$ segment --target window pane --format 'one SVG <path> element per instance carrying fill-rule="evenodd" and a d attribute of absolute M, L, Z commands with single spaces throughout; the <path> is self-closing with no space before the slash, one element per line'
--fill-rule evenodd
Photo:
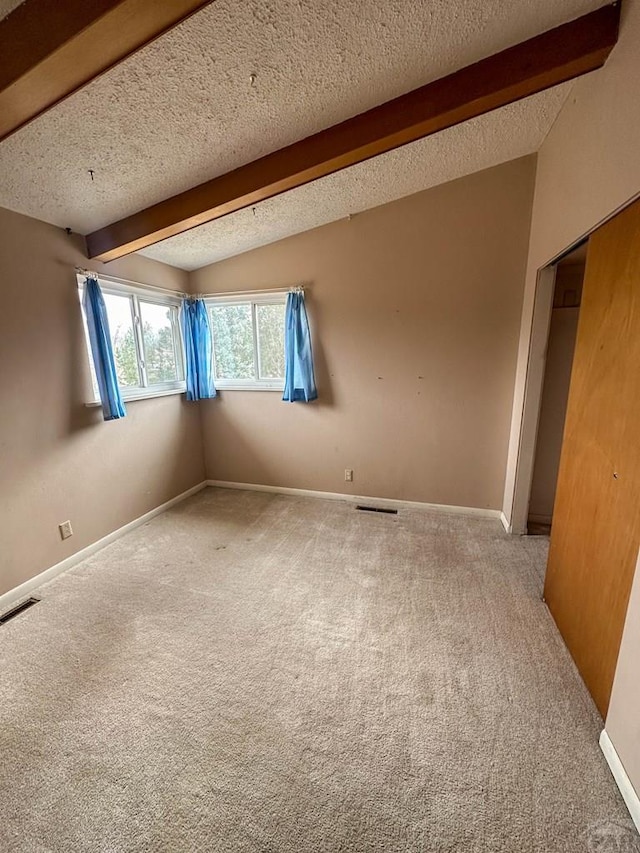
<path fill-rule="evenodd" d="M 257 304 L 256 308 L 258 328 L 258 339 L 260 378 L 269 379 L 283 379 L 285 367 L 284 352 L 285 304 Z"/>
<path fill-rule="evenodd" d="M 215 376 L 219 379 L 255 379 L 251 307 L 248 303 L 237 305 L 215 305 L 210 308 L 215 356 Z"/>
<path fill-rule="evenodd" d="M 178 380 L 178 371 L 173 326 L 171 320 L 171 310 L 169 306 L 139 301 L 148 385 L 152 385 L 167 382 L 174 382 Z"/>
<path fill-rule="evenodd" d="M 122 388 L 139 386 L 140 382 L 137 359 L 132 313 L 131 298 L 126 296 L 121 296 L 105 293 L 104 296 L 112 342 L 117 375 L 119 383 Z"/>

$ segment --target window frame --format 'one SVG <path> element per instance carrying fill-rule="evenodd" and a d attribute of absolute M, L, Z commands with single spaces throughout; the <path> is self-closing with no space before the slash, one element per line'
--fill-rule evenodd
<path fill-rule="evenodd" d="M 186 393 L 185 362 L 184 345 L 180 325 L 179 315 L 182 299 L 173 293 L 152 286 L 129 284 L 109 280 L 97 276 L 102 294 L 129 298 L 130 302 L 136 356 L 140 385 L 119 388 L 124 402 L 183 393 Z M 160 383 L 149 384 L 148 380 L 141 308 L 140 302 L 171 308 L 171 324 L 178 379 Z M 83 321 L 88 357 L 91 370 L 95 372 L 85 315 L 83 310 Z M 86 276 L 82 274 L 77 274 L 78 294 L 82 306 Z M 102 405 L 92 379 L 92 398 L 86 406 L 97 406 Z"/>
<path fill-rule="evenodd" d="M 230 390 L 273 391 L 280 392 L 284 391 L 285 377 L 270 378 L 260 379 L 259 323 L 257 311 L 257 305 L 282 305 L 284 311 L 289 291 L 278 290 L 265 292 L 227 295 L 223 294 L 208 295 L 203 297 L 207 310 L 212 329 L 212 369 L 216 390 Z M 216 305 L 249 305 L 251 310 L 254 370 L 255 376 L 249 379 L 227 379 L 216 377 L 216 348 L 215 337 L 211 321 L 210 308 Z"/>

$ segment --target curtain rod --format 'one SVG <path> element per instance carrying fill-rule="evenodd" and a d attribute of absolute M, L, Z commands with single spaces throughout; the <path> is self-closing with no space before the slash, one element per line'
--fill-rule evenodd
<path fill-rule="evenodd" d="M 279 294 L 293 292 L 304 292 L 304 286 L 300 285 L 282 288 L 274 288 L 256 289 L 240 291 L 224 291 L 203 293 L 189 294 L 193 298 L 205 298 L 246 296 L 250 296 L 260 294 Z"/>
<path fill-rule="evenodd" d="M 78 267 L 75 268 L 76 273 L 89 277 L 93 277 L 99 280 L 111 281 L 110 282 L 128 285 L 138 288 L 166 294 L 183 298 L 191 295 L 183 291 L 174 290 L 146 284 L 93 271 Z"/>
<path fill-rule="evenodd" d="M 135 287 L 165 293 L 183 298 L 196 298 L 248 296 L 258 294 L 277 294 L 293 292 L 304 292 L 304 287 L 300 285 L 284 288 L 268 288 L 257 290 L 231 291 L 210 293 L 198 293 L 194 294 L 145 284 L 134 281 L 96 272 L 79 267 L 75 267 L 76 273 L 86 276 L 113 282 L 131 285 Z"/>

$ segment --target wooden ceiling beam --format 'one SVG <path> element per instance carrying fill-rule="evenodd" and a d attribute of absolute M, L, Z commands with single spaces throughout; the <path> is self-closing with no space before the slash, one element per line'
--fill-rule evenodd
<path fill-rule="evenodd" d="M 0 22 L 0 141 L 135 52 L 160 36 L 213 0 L 26 0 Z"/>
<path fill-rule="evenodd" d="M 138 212 L 88 235 L 86 239 L 89 257 L 103 261 L 112 260 L 307 183 L 569 80 L 601 67 L 618 39 L 620 4 L 612 4 L 553 29 L 277 151 Z"/>

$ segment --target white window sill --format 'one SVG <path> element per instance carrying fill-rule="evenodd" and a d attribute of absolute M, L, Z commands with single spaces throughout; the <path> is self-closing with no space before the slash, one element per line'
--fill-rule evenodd
<path fill-rule="evenodd" d="M 133 394 L 130 396 L 123 396 L 123 401 L 125 404 L 129 402 L 173 395 L 186 394 L 186 389 L 182 388 L 180 389 L 170 389 L 145 393 Z M 97 407 L 101 407 L 102 403 L 98 400 L 85 403 L 85 406 L 89 408 Z"/>
<path fill-rule="evenodd" d="M 216 391 L 263 391 L 278 392 L 282 393 L 284 389 L 284 385 L 262 384 L 237 384 L 235 383 L 223 384 L 219 382 L 214 382 Z"/>

